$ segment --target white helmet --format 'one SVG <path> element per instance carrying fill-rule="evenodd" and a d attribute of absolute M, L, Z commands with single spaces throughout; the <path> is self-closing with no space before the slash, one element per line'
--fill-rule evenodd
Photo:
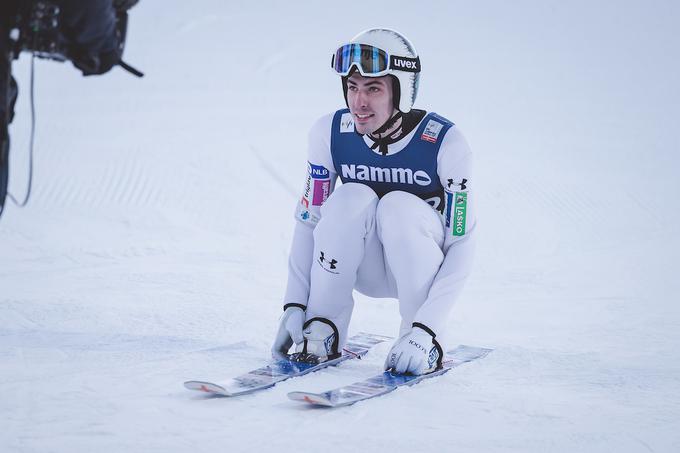
<path fill-rule="evenodd" d="M 347 78 L 354 67 L 365 77 L 378 77 L 386 75 L 393 75 L 397 83 L 393 84 L 395 107 L 404 114 L 410 111 L 417 96 L 420 73 L 420 62 L 415 48 L 407 38 L 398 32 L 390 29 L 382 28 L 376 28 L 367 30 L 358 34 L 347 44 L 339 48 L 333 56 L 332 66 L 335 71 L 342 76 L 344 95 L 347 102 Z"/>

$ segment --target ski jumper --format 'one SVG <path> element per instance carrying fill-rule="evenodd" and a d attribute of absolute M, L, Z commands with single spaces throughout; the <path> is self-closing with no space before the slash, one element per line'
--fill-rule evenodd
<path fill-rule="evenodd" d="M 424 325 L 438 335 L 444 333 L 449 313 L 470 271 L 474 246 L 473 235 L 476 223 L 471 186 L 471 152 L 463 136 L 453 123 L 434 113 L 427 114 L 411 132 L 398 141 L 389 145 L 384 153 L 371 149 L 371 139 L 355 132 L 353 119 L 347 108 L 323 117 L 315 123 L 309 134 L 307 173 L 302 196 L 296 207 L 296 224 L 289 262 L 289 275 L 284 304 L 294 303 L 306 306 L 306 319 L 324 318 L 333 322 L 338 330 L 340 347 L 344 344 L 354 303 L 352 290 L 371 297 L 398 299 L 401 318 L 400 335 L 410 330 L 413 323 Z M 342 183 L 336 187 L 338 177 Z"/>

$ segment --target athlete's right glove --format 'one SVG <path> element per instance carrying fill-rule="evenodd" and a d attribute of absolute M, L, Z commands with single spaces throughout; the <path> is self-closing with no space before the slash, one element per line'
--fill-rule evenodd
<path fill-rule="evenodd" d="M 301 344 L 304 339 L 302 331 L 305 319 L 304 306 L 300 304 L 286 304 L 284 307 L 284 312 L 280 318 L 278 331 L 271 350 L 273 357 L 279 359 L 286 358 L 289 350 L 293 343 L 297 344 Z"/>
<path fill-rule="evenodd" d="M 442 356 L 442 350 L 439 344 L 435 339 L 435 334 L 425 325 L 419 323 L 415 323 L 411 330 L 396 341 L 389 353 L 385 362 L 384 369 L 400 374 L 406 374 L 417 375 L 426 374 L 435 370 L 441 366 Z"/>

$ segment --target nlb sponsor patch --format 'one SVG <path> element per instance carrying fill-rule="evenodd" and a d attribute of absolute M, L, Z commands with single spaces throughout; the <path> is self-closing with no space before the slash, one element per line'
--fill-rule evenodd
<path fill-rule="evenodd" d="M 452 226 L 452 232 L 453 236 L 463 236 L 465 233 L 466 225 L 467 203 L 467 192 L 455 192 L 455 204 L 453 208 L 453 219 L 451 220 Z"/>
<path fill-rule="evenodd" d="M 329 170 L 321 165 L 315 165 L 309 162 L 308 163 L 308 172 L 310 176 L 314 179 L 329 179 Z"/>
<path fill-rule="evenodd" d="M 343 114 L 341 118 L 340 125 L 340 133 L 350 133 L 355 131 L 354 120 L 352 114 L 348 112 Z"/>
<path fill-rule="evenodd" d="M 421 139 L 432 143 L 436 143 L 439 135 L 444 125 L 437 121 L 431 119 L 427 123 L 422 135 L 421 134 Z"/>
<path fill-rule="evenodd" d="M 321 165 L 315 165 L 308 161 L 308 173 L 303 200 L 306 200 L 314 206 L 321 206 L 326 200 L 330 194 L 331 186 L 330 173 L 328 169 Z M 303 203 L 308 208 L 308 203 Z"/>

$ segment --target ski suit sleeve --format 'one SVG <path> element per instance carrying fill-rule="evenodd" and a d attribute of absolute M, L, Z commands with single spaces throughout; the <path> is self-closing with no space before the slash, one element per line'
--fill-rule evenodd
<path fill-rule="evenodd" d="M 452 307 L 463 287 L 471 268 L 473 259 L 476 222 L 473 187 L 474 181 L 471 176 L 472 168 L 472 153 L 464 137 L 454 125 L 446 134 L 441 146 L 438 157 L 438 174 L 445 191 L 446 204 L 445 215 L 445 240 L 443 249 L 445 256 L 439 271 L 435 277 L 426 300 L 417 313 L 414 321 L 426 325 L 437 334 L 443 333 Z"/>
<path fill-rule="evenodd" d="M 321 118 L 315 123 L 310 131 L 308 139 L 308 159 L 302 194 L 296 205 L 295 214 L 296 222 L 288 265 L 288 279 L 286 292 L 284 298 L 284 306 L 288 304 L 300 304 L 306 306 L 308 301 L 310 284 L 310 275 L 314 249 L 313 231 L 321 216 L 321 206 L 333 191 L 337 175 L 334 169 L 330 149 L 330 137 L 333 114 Z"/>

